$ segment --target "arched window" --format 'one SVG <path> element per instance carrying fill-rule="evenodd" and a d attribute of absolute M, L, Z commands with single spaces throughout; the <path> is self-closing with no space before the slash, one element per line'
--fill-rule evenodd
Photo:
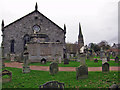
<path fill-rule="evenodd" d="M 30 41 L 30 37 L 27 33 L 24 37 L 24 47 L 25 45 L 26 44 Z"/>
<path fill-rule="evenodd" d="M 14 53 L 14 44 L 15 42 L 16 41 L 12 40 L 11 40 L 10 44 L 11 42 L 10 47 L 10 52 L 13 53 Z"/>

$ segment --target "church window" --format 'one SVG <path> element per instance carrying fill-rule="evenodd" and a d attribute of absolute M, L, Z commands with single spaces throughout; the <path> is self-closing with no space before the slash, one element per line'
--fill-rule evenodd
<path fill-rule="evenodd" d="M 10 51 L 12 53 L 14 53 L 14 42 L 16 41 L 12 40 L 11 39 Z"/>
<path fill-rule="evenodd" d="M 28 34 L 27 33 L 24 37 L 24 47 L 25 45 L 26 44 L 30 41 L 30 38 Z"/>
<path fill-rule="evenodd" d="M 34 32 L 39 32 L 40 30 L 40 26 L 38 25 L 34 25 L 33 28 Z"/>

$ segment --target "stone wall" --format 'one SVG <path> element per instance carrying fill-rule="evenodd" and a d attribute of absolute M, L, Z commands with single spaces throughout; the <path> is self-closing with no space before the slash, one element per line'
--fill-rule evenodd
<path fill-rule="evenodd" d="M 6 58 L 10 53 L 10 45 L 11 41 L 10 43 L 11 40 L 15 40 L 14 48 L 15 54 L 15 55 L 20 56 L 21 56 L 22 51 L 23 53 L 24 45 L 24 39 L 23 39 L 26 34 L 31 35 L 29 34 L 33 34 L 33 26 L 35 25 L 39 25 L 41 29 L 40 32 L 41 34 L 45 34 L 49 36 L 50 40 L 50 42 L 56 42 L 58 40 L 62 43 L 64 43 L 65 42 L 64 35 L 65 37 L 63 29 L 61 28 L 57 25 L 42 14 L 41 13 L 37 11 L 34 11 L 29 14 L 25 16 L 10 24 L 5 27 L 4 28 L 3 34 L 4 36 L 3 40 L 4 50 L 4 54 Z"/>
<path fill-rule="evenodd" d="M 56 60 L 57 58 L 61 57 L 62 61 L 63 59 L 63 44 L 59 43 L 47 42 L 43 42 L 45 43 L 30 43 L 27 45 L 29 54 L 29 61 L 32 62 L 40 62 L 43 58 L 47 60 L 48 61 Z"/>

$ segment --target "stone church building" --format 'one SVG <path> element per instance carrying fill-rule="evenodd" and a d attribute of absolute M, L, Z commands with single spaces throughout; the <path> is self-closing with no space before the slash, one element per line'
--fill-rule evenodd
<path fill-rule="evenodd" d="M 38 11 L 38 7 L 36 2 L 35 10 L 34 11 L 15 21 L 6 26 L 4 26 L 4 21 L 2 21 L 2 43 L 3 55 L 5 58 L 6 59 L 10 59 L 11 56 L 14 56 L 16 60 L 22 60 L 24 50 L 26 46 L 29 53 L 29 60 L 32 62 L 39 62 L 43 59 L 48 60 L 46 61 L 53 60 L 64 60 L 65 57 L 66 59 L 66 47 L 65 43 L 66 27 L 64 24 L 64 29 L 63 29 L 57 25 L 56 24 L 41 13 Z M 80 45 L 80 40 L 84 41 L 82 40 L 84 39 L 79 39 L 79 43 Z M 79 46 L 78 48 L 80 48 Z M 79 36 L 80 38 L 80 35 Z"/>

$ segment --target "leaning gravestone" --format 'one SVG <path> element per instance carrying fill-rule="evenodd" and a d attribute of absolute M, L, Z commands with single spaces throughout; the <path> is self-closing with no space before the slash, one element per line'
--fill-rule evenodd
<path fill-rule="evenodd" d="M 117 55 L 115 58 L 115 62 L 118 63 L 119 63 L 119 57 Z"/>
<path fill-rule="evenodd" d="M 98 63 L 98 59 L 95 59 L 94 62 L 97 63 Z"/>
<path fill-rule="evenodd" d="M 83 79 L 88 77 L 88 67 L 85 65 L 80 65 L 80 66 L 76 68 L 76 79 L 78 80 Z"/>
<path fill-rule="evenodd" d="M 58 68 L 58 64 L 56 62 L 52 62 L 50 65 L 49 70 L 51 75 L 57 74 L 56 73 L 60 70 Z"/>
<path fill-rule="evenodd" d="M 65 88 L 64 83 L 61 83 L 57 81 L 50 81 L 44 84 L 39 86 L 39 88 L 57 88 L 55 89 L 60 88 L 60 90 L 64 90 L 64 86 Z"/>
<path fill-rule="evenodd" d="M 109 65 L 106 61 L 103 65 L 102 63 L 102 72 L 109 72 Z"/>

